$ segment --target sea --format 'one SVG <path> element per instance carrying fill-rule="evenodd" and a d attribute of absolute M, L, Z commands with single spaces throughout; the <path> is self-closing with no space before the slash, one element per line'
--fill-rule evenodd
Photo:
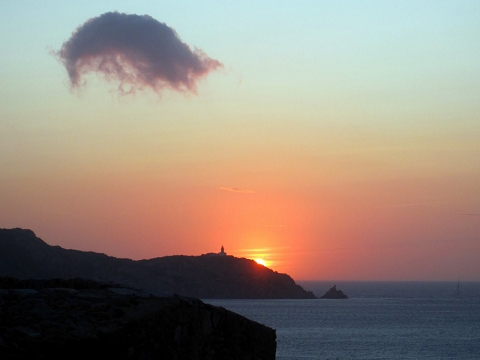
<path fill-rule="evenodd" d="M 334 285 L 348 295 L 349 299 L 343 300 L 310 299 L 305 300 L 204 300 L 204 302 L 223 307 L 276 330 L 277 338 L 276 360 L 312 359 L 480 359 L 480 282 L 309 282 L 298 282 L 306 290 L 312 291 L 319 297 Z"/>

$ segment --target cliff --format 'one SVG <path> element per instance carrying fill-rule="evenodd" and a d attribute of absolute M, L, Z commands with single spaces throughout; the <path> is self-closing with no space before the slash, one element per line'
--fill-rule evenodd
<path fill-rule="evenodd" d="M 98 281 L 119 283 L 157 293 L 178 294 L 185 296 L 205 299 L 210 298 L 291 298 L 315 298 L 313 293 L 305 290 L 286 274 L 281 274 L 256 263 L 252 260 L 230 256 L 170 256 L 138 261 L 111 257 L 104 254 L 64 249 L 58 246 L 51 246 L 36 236 L 31 230 L 15 229 L 0 229 L 0 276 L 9 276 L 26 279 L 73 278 L 78 277 Z"/>
<path fill-rule="evenodd" d="M 276 348 L 276 331 L 225 309 L 206 304 L 198 300 L 173 296 L 160 297 L 126 288 L 79 279 L 65 280 L 60 279 L 46 280 L 19 280 L 11 278 L 0 278 L 0 359 L 104 358 L 115 359 L 134 359 L 237 360 L 274 360 Z"/>

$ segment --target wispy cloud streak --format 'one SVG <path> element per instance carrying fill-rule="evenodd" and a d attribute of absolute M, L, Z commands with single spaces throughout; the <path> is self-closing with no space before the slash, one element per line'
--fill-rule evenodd
<path fill-rule="evenodd" d="M 192 51 L 189 46 L 180 40 L 175 30 L 147 15 L 140 16 L 114 12 L 110 12 L 97 17 L 90 19 L 76 29 L 69 40 L 65 42 L 61 48 L 56 54 L 63 63 L 68 73 L 72 89 L 85 84 L 83 76 L 91 72 L 99 73 L 107 80 L 116 80 L 120 82 L 118 89 L 121 94 L 134 93 L 145 88 L 150 88 L 159 94 L 165 87 L 176 91 L 196 93 L 196 85 L 198 80 L 210 72 L 223 66 L 220 62 L 209 57 L 202 51 L 198 49 Z"/>
<path fill-rule="evenodd" d="M 232 192 L 248 194 L 255 193 L 255 191 L 247 189 L 242 188 L 230 187 L 219 187 L 218 189 L 220 190 Z"/>
<path fill-rule="evenodd" d="M 434 205 L 447 204 L 444 202 L 416 202 L 412 203 L 404 203 L 396 204 L 386 205 L 386 207 L 404 207 L 423 206 Z"/>

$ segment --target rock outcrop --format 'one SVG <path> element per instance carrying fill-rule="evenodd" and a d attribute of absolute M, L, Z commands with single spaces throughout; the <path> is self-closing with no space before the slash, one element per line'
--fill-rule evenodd
<path fill-rule="evenodd" d="M 286 274 L 278 273 L 259 264 L 252 260 L 230 256 L 170 256 L 138 261 L 116 258 L 98 253 L 64 249 L 58 246 L 51 246 L 36 236 L 31 230 L 17 229 L 0 229 L 0 276 L 10 276 L 23 279 L 30 278 L 46 279 L 53 278 L 73 278 L 78 277 L 97 281 L 119 283 L 157 293 L 175 293 L 185 296 L 203 299 L 214 298 L 263 298 L 267 299 L 280 298 L 288 299 L 315 298 L 313 293 L 305 290 Z"/>
<path fill-rule="evenodd" d="M 319 298 L 321 299 L 348 299 L 348 296 L 340 290 L 337 290 L 336 285 L 335 285 L 327 291 L 324 295 Z"/>
<path fill-rule="evenodd" d="M 206 304 L 199 300 L 175 296 L 155 296 L 149 293 L 83 279 L 21 280 L 10 278 L 0 278 L 0 359 L 106 358 L 111 359 L 135 359 L 250 360 L 274 360 L 276 348 L 276 331 L 222 308 Z"/>

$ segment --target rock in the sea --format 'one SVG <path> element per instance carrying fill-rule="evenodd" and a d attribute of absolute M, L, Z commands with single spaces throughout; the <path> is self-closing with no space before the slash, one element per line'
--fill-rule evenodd
<path fill-rule="evenodd" d="M 274 330 L 220 307 L 213 306 L 196 299 L 174 296 L 158 296 L 83 279 L 21 280 L 0 277 L 0 359 L 41 359 L 64 358 L 87 358 L 132 359 L 188 359 L 203 360 L 238 359 L 275 360 L 276 335 Z"/>
<path fill-rule="evenodd" d="M 340 290 L 337 290 L 336 285 L 335 285 L 327 291 L 324 295 L 319 298 L 321 299 L 348 299 L 348 296 Z"/>

